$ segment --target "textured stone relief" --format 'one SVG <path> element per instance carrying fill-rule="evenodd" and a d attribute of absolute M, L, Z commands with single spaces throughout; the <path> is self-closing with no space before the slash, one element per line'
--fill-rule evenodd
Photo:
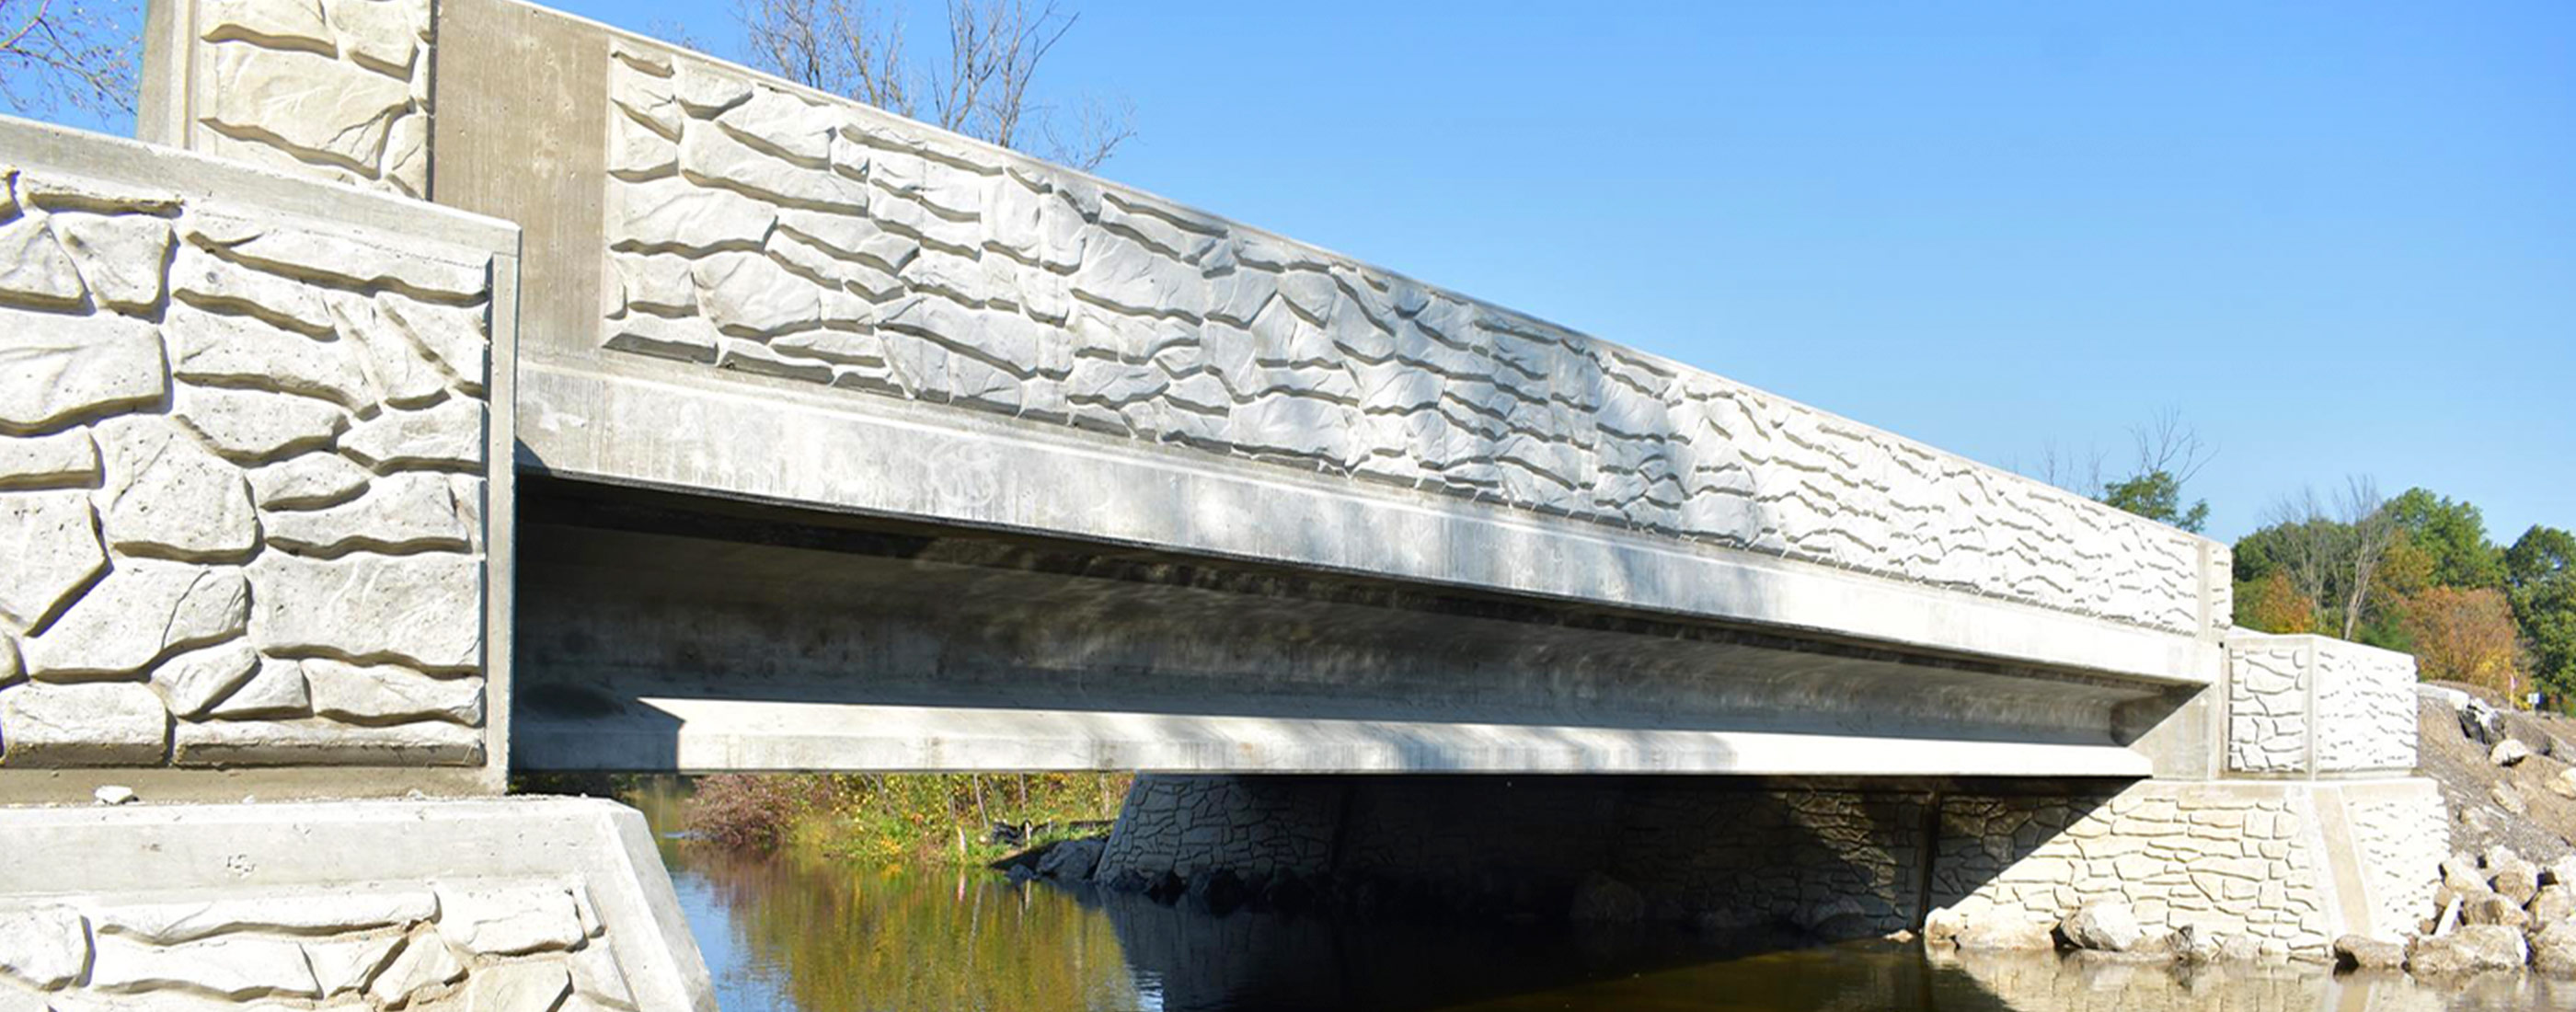
<path fill-rule="evenodd" d="M 201 0 L 196 4 L 197 76 L 193 147 L 219 155 L 419 197 L 428 195 L 432 0 Z"/>
<path fill-rule="evenodd" d="M 0 767 L 335 764 L 478 765 L 484 757 L 482 542 L 490 256 L 409 238 L 368 239 L 267 222 L 274 214 L 0 168 L 0 233 L 20 249 L 0 283 L 0 753 Z M 303 38 L 331 13 L 245 2 L 209 8 L 240 17 L 223 44 Z"/>
<path fill-rule="evenodd" d="M 2126 902 L 2151 935 L 2187 924 L 2223 935 L 2251 935 L 2265 951 L 2321 953 L 2330 943 L 2328 910 L 2316 884 L 2325 872 L 2324 860 L 2308 842 L 2306 804 L 2273 787 L 2204 787 L 2146 782 L 2105 798 L 1955 797 L 1944 800 L 1932 882 L 1933 903 L 1971 921 L 1999 916 L 2050 925 L 2082 905 L 2105 900 Z"/>
<path fill-rule="evenodd" d="M 1446 783 L 1271 777 L 1150 776 L 1139 778 L 1099 859 L 1096 877 L 1107 885 L 1170 873 L 1187 880 L 1222 869 L 1255 884 L 1280 876 L 1390 882 L 1405 890 L 1458 898 L 1523 875 L 1539 882 L 1599 871 L 1636 890 L 1646 916 L 1718 927 L 1787 924 L 1822 933 L 1875 933 L 1911 926 L 1936 910 L 1952 921 L 2026 923 L 2040 934 L 2087 903 L 2125 902 L 2152 936 L 2186 925 L 2277 954 L 2321 955 L 2340 931 L 2404 931 L 2426 906 L 2447 843 L 2438 791 L 2367 787 L 2149 782 L 2079 794 L 1999 795 L 1834 789 L 1762 792 L 1696 784 L 1547 785 L 1524 780 L 1506 789 Z M 2315 811 L 2320 804 L 2343 805 L 2373 924 L 2337 924 L 2326 890 L 2333 846 Z"/>
<path fill-rule="evenodd" d="M 2449 854 L 2449 818 L 2439 797 L 2372 796 L 2355 794 L 2345 800 L 2346 819 L 2360 861 L 2367 900 L 2379 937 L 2398 937 L 2415 928 L 2425 911 L 2436 909 L 2435 894 L 2442 877 L 2439 865 Z"/>
<path fill-rule="evenodd" d="M 635 1009 L 636 1003 L 609 939 L 580 882 L 549 880 L 469 880 L 432 886 L 387 884 L 255 894 L 16 898 L 0 914 L 0 988 L 28 987 L 40 992 L 38 1006 L 71 1012 L 179 1003 L 189 1008 L 325 1006 L 350 1009 Z"/>
<path fill-rule="evenodd" d="M 2309 730 L 2305 649 L 2295 641 L 2274 641 L 2249 646 L 2231 643 L 2228 654 L 2229 728 L 2227 750 L 2230 771 L 2250 773 L 2296 773 L 2307 771 Z"/>
<path fill-rule="evenodd" d="M 2417 734 L 2416 673 L 2411 656 L 2320 637 L 2243 634 L 2231 637 L 2227 644 L 2229 719 L 2227 751 L 2230 772 L 2260 774 L 2298 774 L 2313 771 L 2322 774 L 2412 770 L 2416 763 Z"/>
<path fill-rule="evenodd" d="M 2196 538 L 1732 383 L 1149 197 L 845 103 L 821 104 L 713 62 L 617 41 L 610 66 L 603 343 L 611 349 L 875 394 L 962 407 L 1894 576 L 2160 629 L 2199 632 L 2204 581 Z"/>
<path fill-rule="evenodd" d="M 2417 674 L 2412 656 L 2343 642 L 2319 642 L 2317 654 L 2316 689 L 2317 764 L 2320 772 L 2351 772 L 2377 770 L 2412 770 L 2416 767 L 2418 738 Z"/>

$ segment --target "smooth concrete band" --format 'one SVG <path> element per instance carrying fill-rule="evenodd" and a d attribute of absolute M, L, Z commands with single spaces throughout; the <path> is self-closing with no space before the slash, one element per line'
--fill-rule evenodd
<path fill-rule="evenodd" d="M 522 759 L 533 767 L 551 769 L 794 770 L 957 770 L 1326 773 L 1669 773 L 1842 776 L 2027 776 L 2038 770 L 2065 777 L 2137 778 L 2152 772 L 2148 758 L 2118 746 L 1853 737 L 1841 735 L 1241 717 L 985 708 L 954 708 L 653 697 L 639 699 L 646 712 L 607 726 L 589 720 L 557 731 L 541 717 L 523 720 Z"/>

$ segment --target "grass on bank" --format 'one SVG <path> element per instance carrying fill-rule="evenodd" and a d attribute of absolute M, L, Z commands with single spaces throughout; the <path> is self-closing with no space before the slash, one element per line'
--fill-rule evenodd
<path fill-rule="evenodd" d="M 1114 820 L 1133 777 L 1122 773 L 1040 773 L 1032 774 L 720 774 L 695 779 L 682 809 L 683 825 L 702 844 L 740 851 L 787 851 L 873 863 L 985 864 L 1032 845 L 1083 834 L 1076 824 Z M 1028 828 L 1024 840 L 997 842 L 991 836 L 995 825 Z"/>

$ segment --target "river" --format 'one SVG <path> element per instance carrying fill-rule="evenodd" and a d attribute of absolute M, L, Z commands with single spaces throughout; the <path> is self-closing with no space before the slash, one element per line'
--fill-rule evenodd
<path fill-rule="evenodd" d="M 1767 951 L 1734 946 L 1678 930 L 1589 931 L 1503 926 L 1353 926 L 1320 919 L 1239 912 L 1222 919 L 1129 896 L 1082 894 L 1042 883 L 1019 885 L 982 870 L 875 868 L 794 856 L 742 858 L 665 840 L 664 856 L 726 1012 L 859 1012 L 863 1010 L 1026 1012 L 1253 1012 L 1257 1010 L 1478 1010 L 1482 1012 L 1607 1012 L 1611 1010 L 2142 1010 L 2223 1008 L 2248 1012 L 2576 1009 L 2576 983 L 2501 973 L 2435 987 L 2395 976 L 2335 975 L 2313 966 L 2240 966 L 2199 970 L 2101 965 L 2050 956 L 1927 959 L 1916 946 L 1876 942 Z"/>

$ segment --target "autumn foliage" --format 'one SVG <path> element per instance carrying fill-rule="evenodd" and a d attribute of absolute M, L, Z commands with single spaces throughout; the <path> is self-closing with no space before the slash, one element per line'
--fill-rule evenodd
<path fill-rule="evenodd" d="M 2302 634 L 2318 632 L 2318 611 L 2316 605 L 2294 587 L 2286 571 L 2275 569 L 2262 579 L 2249 582 L 2240 589 L 2243 599 L 2238 602 L 2238 622 L 2261 632 L 2280 634 Z"/>
<path fill-rule="evenodd" d="M 2405 629 L 2413 641 L 2422 678 L 2461 681 L 2489 687 L 2513 696 L 2521 691 L 2517 649 L 2518 628 L 2507 597 L 2498 589 L 2437 586 L 2422 590 L 2408 598 L 2404 619 Z"/>

